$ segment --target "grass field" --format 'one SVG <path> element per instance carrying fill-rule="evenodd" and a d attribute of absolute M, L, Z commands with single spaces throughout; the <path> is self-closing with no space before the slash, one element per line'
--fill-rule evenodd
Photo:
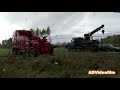
<path fill-rule="evenodd" d="M 0 49 L 0 56 L 7 56 L 11 51 L 11 49 L 1 48 Z"/>
<path fill-rule="evenodd" d="M 0 77 L 3 78 L 119 78 L 120 76 L 120 53 L 115 53 L 99 52 L 95 53 L 87 52 L 74 52 L 76 51 L 70 52 L 64 48 L 55 48 L 54 52 L 54 56 L 45 55 L 37 57 L 32 58 L 28 57 L 18 56 L 20 57 L 15 57 L 11 54 L 9 49 L 0 49 Z M 88 75 L 89 70 L 111 70 L 116 72 L 116 74 L 114 75 Z M 5 56 L 8 55 L 8 57 L 2 57 Z"/>

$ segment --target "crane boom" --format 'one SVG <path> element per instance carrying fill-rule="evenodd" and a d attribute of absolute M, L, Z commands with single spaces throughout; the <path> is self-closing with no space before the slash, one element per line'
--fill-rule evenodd
<path fill-rule="evenodd" d="M 100 30 L 102 30 L 100 29 L 104 27 L 104 25 L 102 25 L 88 34 L 91 36 L 92 36 L 92 35 Z"/>
<path fill-rule="evenodd" d="M 104 26 L 105 25 L 101 25 L 101 26 L 97 28 L 91 32 L 87 34 L 84 34 L 84 36 L 86 40 L 90 40 L 90 37 L 95 33 L 102 29 Z"/>

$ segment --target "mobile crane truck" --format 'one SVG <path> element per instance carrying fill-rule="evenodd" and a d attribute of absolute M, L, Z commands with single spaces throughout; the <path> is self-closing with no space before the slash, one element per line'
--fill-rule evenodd
<path fill-rule="evenodd" d="M 34 35 L 33 36 L 32 31 L 28 30 L 16 30 L 14 34 L 13 33 L 12 42 L 12 53 L 15 55 L 24 54 L 28 56 L 32 56 L 34 57 L 40 55 L 47 54 L 51 54 L 49 55 L 53 54 L 53 48 L 51 44 L 49 44 L 51 43 L 47 41 L 46 37 L 44 37 L 42 38 L 36 35 Z"/>

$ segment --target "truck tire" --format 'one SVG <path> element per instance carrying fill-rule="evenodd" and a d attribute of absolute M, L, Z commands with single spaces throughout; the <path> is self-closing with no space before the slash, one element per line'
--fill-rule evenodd
<path fill-rule="evenodd" d="M 31 57 L 36 57 L 37 55 L 35 51 L 33 50 L 30 51 Z"/>
<path fill-rule="evenodd" d="M 28 58 L 30 56 L 29 51 L 26 51 L 25 54 Z"/>
<path fill-rule="evenodd" d="M 98 47 L 96 46 L 91 46 L 91 51 L 93 52 L 97 52 L 98 51 Z"/>
<path fill-rule="evenodd" d="M 15 49 L 12 49 L 12 54 L 15 55 L 16 53 L 15 54 Z"/>
<path fill-rule="evenodd" d="M 52 55 L 54 51 L 54 48 L 51 48 L 50 51 L 50 55 Z"/>
<path fill-rule="evenodd" d="M 17 49 L 12 49 L 12 54 L 14 55 L 18 55 L 18 53 Z"/>
<path fill-rule="evenodd" d="M 22 55 L 22 52 L 19 50 L 17 51 L 18 55 Z"/>

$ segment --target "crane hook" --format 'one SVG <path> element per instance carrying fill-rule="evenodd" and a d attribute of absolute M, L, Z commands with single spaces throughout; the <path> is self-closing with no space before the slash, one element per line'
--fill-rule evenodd
<path fill-rule="evenodd" d="M 103 36 L 104 34 L 104 32 L 106 31 L 102 30 Z"/>

